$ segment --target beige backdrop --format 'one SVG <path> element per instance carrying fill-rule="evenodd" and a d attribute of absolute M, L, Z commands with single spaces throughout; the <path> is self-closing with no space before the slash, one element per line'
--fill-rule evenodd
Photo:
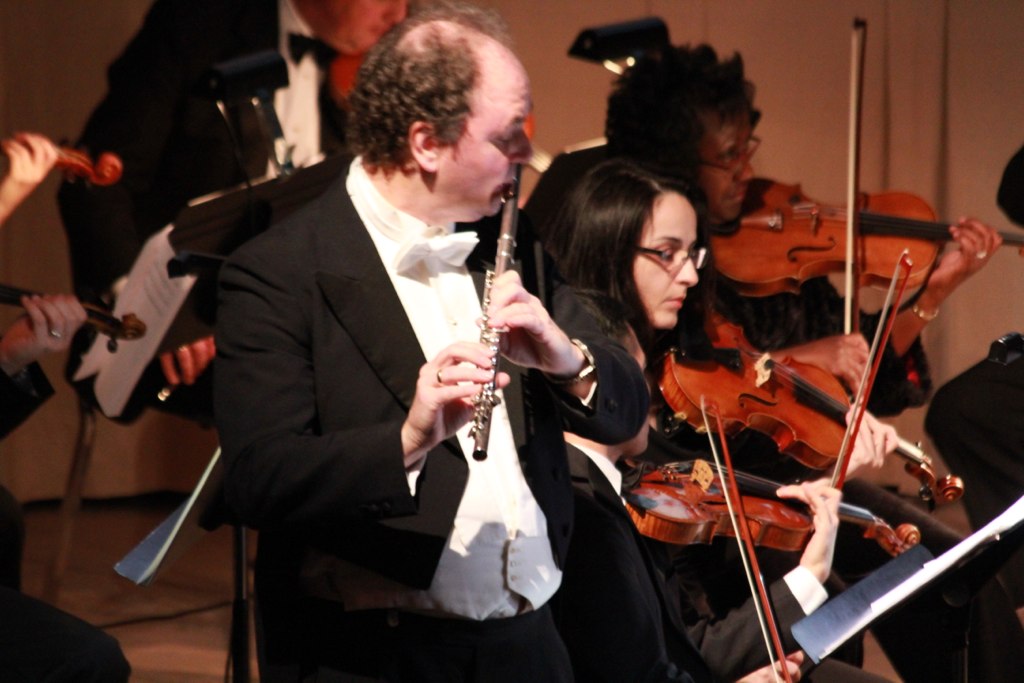
<path fill-rule="evenodd" d="M 567 49 L 581 28 L 652 15 L 664 17 L 675 43 L 709 42 L 724 53 L 740 51 L 758 88 L 757 103 L 765 115 L 758 131 L 764 142 L 754 162 L 760 175 L 801 184 L 808 196 L 836 204 L 845 196 L 851 29 L 855 16 L 868 21 L 861 184 L 864 190 L 900 189 L 915 192 L 931 202 L 940 216 L 974 215 L 1005 231 L 1014 231 L 993 200 L 1003 166 L 1024 140 L 1024 89 L 1019 85 L 1024 57 L 1024 4 L 1016 0 L 859 0 L 646 0 L 490 0 L 509 20 L 534 86 L 538 146 L 552 154 L 567 145 L 601 135 L 605 98 L 614 76 L 597 66 L 566 57 Z M 75 138 L 104 88 L 104 70 L 139 24 L 149 0 L 0 0 L 0 136 L 24 129 L 40 131 L 58 140 Z M 190 487 L 216 443 L 214 433 L 171 418 L 150 414 L 129 428 L 102 420 L 96 457 L 87 485 L 87 495 L 101 497 Z M 943 382 L 983 356 L 994 337 L 1024 327 L 1022 263 L 1014 250 L 1004 248 L 988 268 L 960 289 L 925 333 L 935 378 Z M 59 395 L 0 446 L 0 479 L 23 499 L 54 498 L 62 492 L 77 421 L 73 396 L 60 377 L 64 359 L 54 359 L 46 365 Z M 51 292 L 69 290 L 66 245 L 55 207 L 56 178 L 51 178 L 0 233 L 0 281 Z M 903 437 L 921 439 L 923 410 L 914 410 L 896 420 Z"/>

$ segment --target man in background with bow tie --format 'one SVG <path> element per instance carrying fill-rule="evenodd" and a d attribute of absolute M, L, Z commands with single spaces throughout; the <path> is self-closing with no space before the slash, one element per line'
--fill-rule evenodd
<path fill-rule="evenodd" d="M 519 227 L 516 266 L 494 280 L 488 321 L 503 333 L 497 384 L 503 397 L 492 413 L 486 460 L 473 459 L 473 399 L 494 375 L 489 349 L 479 342 L 483 272 L 496 256 L 497 221 L 479 221 L 498 212 L 506 189 L 532 150 L 523 128 L 531 104 L 528 79 L 498 16 L 475 8 L 438 6 L 412 16 L 368 53 L 352 95 L 349 140 L 357 156 L 344 176 L 315 201 L 236 251 L 221 270 L 214 411 L 224 453 L 226 504 L 243 523 L 260 531 L 256 583 L 261 680 L 508 681 L 571 681 L 570 664 L 546 604 L 559 585 L 572 522 L 571 493 L 562 432 L 563 424 L 597 441 L 624 441 L 645 419 L 648 396 L 640 369 L 623 348 L 605 337 L 568 288 L 558 281 L 523 225 Z M 477 221 L 478 241 L 454 225 Z"/>
<path fill-rule="evenodd" d="M 227 107 L 238 136 L 238 157 L 229 131 L 213 100 L 202 91 L 206 72 L 212 65 L 265 50 L 279 50 L 287 65 L 289 85 L 275 92 L 274 103 L 294 165 L 300 168 L 346 151 L 344 92 L 363 54 L 392 26 L 406 16 L 409 0 L 156 0 L 142 27 L 108 71 L 109 91 L 91 115 L 77 144 L 93 155 L 110 151 L 120 156 L 125 167 L 121 182 L 104 188 L 71 181 L 62 186 L 58 197 L 70 248 L 76 293 L 86 300 L 114 300 L 145 240 L 174 220 L 190 200 L 266 176 L 269 156 L 253 106 L 246 104 Z M 199 386 L 175 390 L 162 408 L 187 416 L 210 420 L 210 377 L 202 372 L 215 353 L 211 337 L 164 355 L 161 364 L 153 363 L 139 383 L 137 394 L 121 417 L 130 420 L 164 387 L 199 382 Z"/>

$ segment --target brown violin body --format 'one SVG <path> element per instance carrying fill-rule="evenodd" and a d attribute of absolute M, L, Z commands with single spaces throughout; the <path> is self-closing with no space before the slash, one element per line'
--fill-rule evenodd
<path fill-rule="evenodd" d="M 808 279 L 842 271 L 846 266 L 846 208 L 824 205 L 804 195 L 799 185 L 787 185 L 763 179 L 754 179 L 749 186 L 739 224 L 733 230 L 713 233 L 710 241 L 717 271 L 742 294 L 749 296 L 766 296 L 783 292 L 798 292 L 801 284 Z M 897 263 L 905 248 L 912 264 L 907 287 L 923 286 L 945 241 L 950 239 L 948 223 L 936 222 L 934 212 L 923 199 L 902 191 L 863 195 L 858 211 L 859 238 L 854 250 L 860 286 L 888 286 Z M 1023 245 L 1024 237 L 1002 233 L 1005 245 Z"/>
<path fill-rule="evenodd" d="M 724 421 L 726 433 L 731 435 L 750 427 L 771 437 L 780 451 L 815 469 L 826 469 L 834 464 L 842 442 L 843 429 L 822 429 L 823 417 L 819 408 L 799 399 L 794 390 L 771 373 L 765 363 L 769 357 L 752 349 L 739 327 L 719 319 L 707 329 L 712 343 L 717 348 L 737 349 L 738 353 L 736 365 L 723 364 L 713 360 L 698 360 L 671 355 L 666 357 L 659 382 L 662 395 L 678 420 L 685 421 L 699 431 L 704 431 L 699 402 L 702 395 L 716 404 Z M 836 400 L 845 399 L 845 393 L 836 380 L 834 388 Z M 820 370 L 793 363 L 809 373 Z"/>
<path fill-rule="evenodd" d="M 693 473 L 696 468 L 692 462 L 667 464 L 643 476 L 639 484 L 626 495 L 628 512 L 641 534 L 673 545 L 710 544 L 716 536 L 734 537 L 735 533 L 730 520 L 720 480 L 713 474 L 710 479 Z M 796 505 L 773 496 L 780 484 L 742 473 L 737 474 L 748 526 L 755 544 L 761 547 L 787 551 L 801 551 L 814 531 L 812 519 Z M 840 504 L 840 519 L 865 527 L 864 537 L 875 539 L 886 551 L 895 556 L 920 541 L 920 532 L 911 525 L 904 525 L 894 531 L 883 521 L 861 507 Z"/>
<path fill-rule="evenodd" d="M 749 427 L 771 437 L 779 450 L 809 467 L 821 470 L 834 466 L 844 440 L 849 402 L 845 389 L 837 379 L 820 368 L 788 359 L 780 362 L 752 348 L 739 327 L 715 316 L 706 327 L 713 347 L 736 350 L 734 364 L 691 359 L 674 354 L 666 355 L 659 380 L 662 395 L 678 421 L 685 421 L 699 431 L 704 431 L 699 402 L 702 396 L 718 406 L 727 434 L 734 434 Z M 915 445 L 901 439 L 895 453 L 907 460 L 905 468 L 920 484 L 920 497 L 930 503 L 955 501 L 962 496 L 964 488 L 961 479 L 952 475 L 936 479 L 930 458 Z"/>

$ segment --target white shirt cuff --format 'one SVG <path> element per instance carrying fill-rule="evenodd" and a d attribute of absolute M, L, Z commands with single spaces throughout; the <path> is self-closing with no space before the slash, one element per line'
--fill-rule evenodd
<path fill-rule="evenodd" d="M 810 614 L 824 603 L 828 599 L 828 594 L 822 585 L 808 569 L 798 565 L 783 578 L 806 615 Z"/>
<path fill-rule="evenodd" d="M 411 466 L 406 468 L 406 474 L 411 496 L 416 496 L 416 486 L 418 478 L 425 464 L 427 458 L 424 456 L 419 459 L 416 463 Z"/>

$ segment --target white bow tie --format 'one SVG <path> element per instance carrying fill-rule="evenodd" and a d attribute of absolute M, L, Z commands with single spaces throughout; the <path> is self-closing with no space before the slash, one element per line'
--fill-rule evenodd
<path fill-rule="evenodd" d="M 400 247 L 395 257 L 395 269 L 400 274 L 404 274 L 422 261 L 437 264 L 441 262 L 454 266 L 461 266 L 480 240 L 475 232 L 456 232 L 451 234 L 431 237 L 417 236 L 407 239 Z"/>

